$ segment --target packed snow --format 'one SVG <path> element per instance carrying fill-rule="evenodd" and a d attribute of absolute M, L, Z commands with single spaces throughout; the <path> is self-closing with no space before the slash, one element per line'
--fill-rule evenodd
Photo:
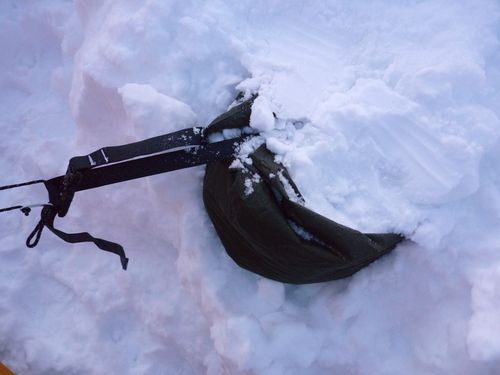
<path fill-rule="evenodd" d="M 241 269 L 227 256 L 202 205 L 202 166 L 77 194 L 67 218 L 56 220 L 56 226 L 70 232 L 84 231 L 123 244 L 130 259 L 129 270 L 122 272 L 117 258 L 86 244 L 68 245 L 46 231 L 36 249 L 26 249 L 23 242 L 38 220 L 36 211 L 27 218 L 18 212 L 0 213 L 0 360 L 19 374 L 488 374 L 500 373 L 500 6 L 497 0 L 304 1 L 136 0 L 23 1 L 0 1 L 0 73 L 1 185 L 64 174 L 69 158 L 107 146 L 122 144 L 192 126 L 205 125 L 231 105 L 237 94 L 260 94 L 254 106 L 250 125 L 261 132 L 267 145 L 287 167 L 310 208 L 338 222 L 368 232 L 397 231 L 411 238 L 386 256 L 348 279 L 299 287 L 271 281 Z M 0 192 L 0 207 L 45 202 L 47 198 L 42 186 Z"/>

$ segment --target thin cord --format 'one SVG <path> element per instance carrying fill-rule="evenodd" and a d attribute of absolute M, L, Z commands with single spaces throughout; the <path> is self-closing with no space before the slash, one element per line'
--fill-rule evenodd
<path fill-rule="evenodd" d="M 23 182 L 25 183 L 14 184 L 10 185 L 0 186 L 0 191 L 3 190 L 11 189 L 34 184 L 43 183 L 46 181 L 44 180 L 32 180 L 34 181 Z M 19 206 L 15 206 L 3 208 L 0 209 L 0 213 L 18 209 L 21 209 L 25 206 L 21 206 L 17 205 Z"/>
<path fill-rule="evenodd" d="M 4 208 L 0 209 L 0 213 L 3 212 L 19 209 L 23 208 L 23 206 L 19 206 L 19 205 L 17 206 L 11 206 L 13 207 Z"/>
<path fill-rule="evenodd" d="M 46 181 L 44 180 L 35 180 L 31 181 L 17 184 L 10 185 L 0 186 L 0 191 L 24 186 L 40 183 L 44 183 Z"/>

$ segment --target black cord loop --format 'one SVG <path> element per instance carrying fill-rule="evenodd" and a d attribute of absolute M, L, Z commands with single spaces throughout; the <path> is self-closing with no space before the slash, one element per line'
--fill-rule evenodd
<path fill-rule="evenodd" d="M 32 248 L 36 247 L 41 237 L 42 232 L 45 225 L 42 218 L 28 237 L 26 241 L 26 245 L 28 248 Z"/>

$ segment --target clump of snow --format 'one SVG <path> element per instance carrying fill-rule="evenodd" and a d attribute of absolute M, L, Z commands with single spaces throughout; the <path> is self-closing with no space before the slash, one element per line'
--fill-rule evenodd
<path fill-rule="evenodd" d="M 251 195 L 254 191 L 254 184 L 262 183 L 261 182 L 262 180 L 259 174 L 255 173 L 249 177 L 245 179 L 244 184 L 245 188 L 244 193 L 246 196 Z"/>
<path fill-rule="evenodd" d="M 289 199 L 294 202 L 300 203 L 304 203 L 301 197 L 297 195 L 296 191 L 295 190 L 290 183 L 290 181 L 284 176 L 283 171 L 282 172 L 281 170 L 277 172 L 277 176 L 279 179 L 284 188 L 288 198 Z"/>
<path fill-rule="evenodd" d="M 288 222 L 293 231 L 302 238 L 308 241 L 313 241 L 319 242 L 311 233 L 306 230 L 301 226 L 291 220 L 288 221 Z"/>
<path fill-rule="evenodd" d="M 269 101 L 265 97 L 261 96 L 255 99 L 252 105 L 252 109 L 250 119 L 250 126 L 255 129 L 261 132 L 271 131 L 274 127 L 275 121 L 274 117 Z"/>
<path fill-rule="evenodd" d="M 180 101 L 158 92 L 155 88 L 150 85 L 128 83 L 118 89 L 118 93 L 122 96 L 123 105 L 128 118 L 133 122 L 136 132 L 143 138 L 147 138 L 152 137 L 158 134 L 157 130 L 159 126 L 167 132 L 190 126 L 196 124 L 196 117 L 189 105 Z"/>
<path fill-rule="evenodd" d="M 241 136 L 241 130 L 237 128 L 233 129 L 225 129 L 222 131 L 224 138 L 225 139 L 229 139 L 236 138 Z"/>
<path fill-rule="evenodd" d="M 263 134 L 240 147 L 241 160 L 264 141 L 288 169 L 310 208 L 336 221 L 367 232 L 395 230 L 413 239 L 349 279 L 316 285 L 292 286 L 265 280 L 237 267 L 225 252 L 205 212 L 201 198 L 202 166 L 77 194 L 68 216 L 55 224 L 70 232 L 84 231 L 122 243 L 131 259 L 128 272 L 122 272 L 115 258 L 88 245 L 68 245 L 45 232 L 37 249 L 29 251 L 22 245 L 39 218 L 15 212 L 0 214 L 0 359 L 17 373 L 219 374 L 224 373 L 282 374 L 392 374 L 495 373 L 500 365 L 499 309 L 500 137 L 500 7 L 497 0 L 371 1 L 254 2 L 123 0 L 0 2 L 0 110 L 2 185 L 35 178 L 47 178 L 64 173 L 68 158 L 97 149 L 208 122 L 227 109 L 241 90 L 247 99 L 257 93 L 250 126 Z M 48 199 L 41 186 L 0 193 L 2 207 L 18 203 L 39 203 Z"/>

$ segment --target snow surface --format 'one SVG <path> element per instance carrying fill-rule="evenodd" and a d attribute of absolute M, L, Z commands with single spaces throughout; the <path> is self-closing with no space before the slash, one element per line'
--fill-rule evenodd
<path fill-rule="evenodd" d="M 238 91 L 260 94 L 251 124 L 264 131 L 268 147 L 280 155 L 311 208 L 328 217 L 364 231 L 396 230 L 413 239 L 349 279 L 316 285 L 292 286 L 266 280 L 237 267 L 224 251 L 203 208 L 201 194 L 203 166 L 78 194 L 68 215 L 58 226 L 67 231 L 83 230 L 123 244 L 131 260 L 128 272 L 122 272 L 117 258 L 86 245 L 70 246 L 46 232 L 37 249 L 25 249 L 24 240 L 39 219 L 14 212 L 0 215 L 0 360 L 20 374 L 496 374 L 500 371 L 500 77 L 500 5 L 497 0 L 303 1 L 133 0 L 20 1 L 0 1 L 0 68 L 1 185 L 62 174 L 70 157 L 186 127 L 206 124 L 229 106 Z M 41 186 L 0 193 L 2 207 L 20 202 L 37 204 L 47 199 Z"/>

